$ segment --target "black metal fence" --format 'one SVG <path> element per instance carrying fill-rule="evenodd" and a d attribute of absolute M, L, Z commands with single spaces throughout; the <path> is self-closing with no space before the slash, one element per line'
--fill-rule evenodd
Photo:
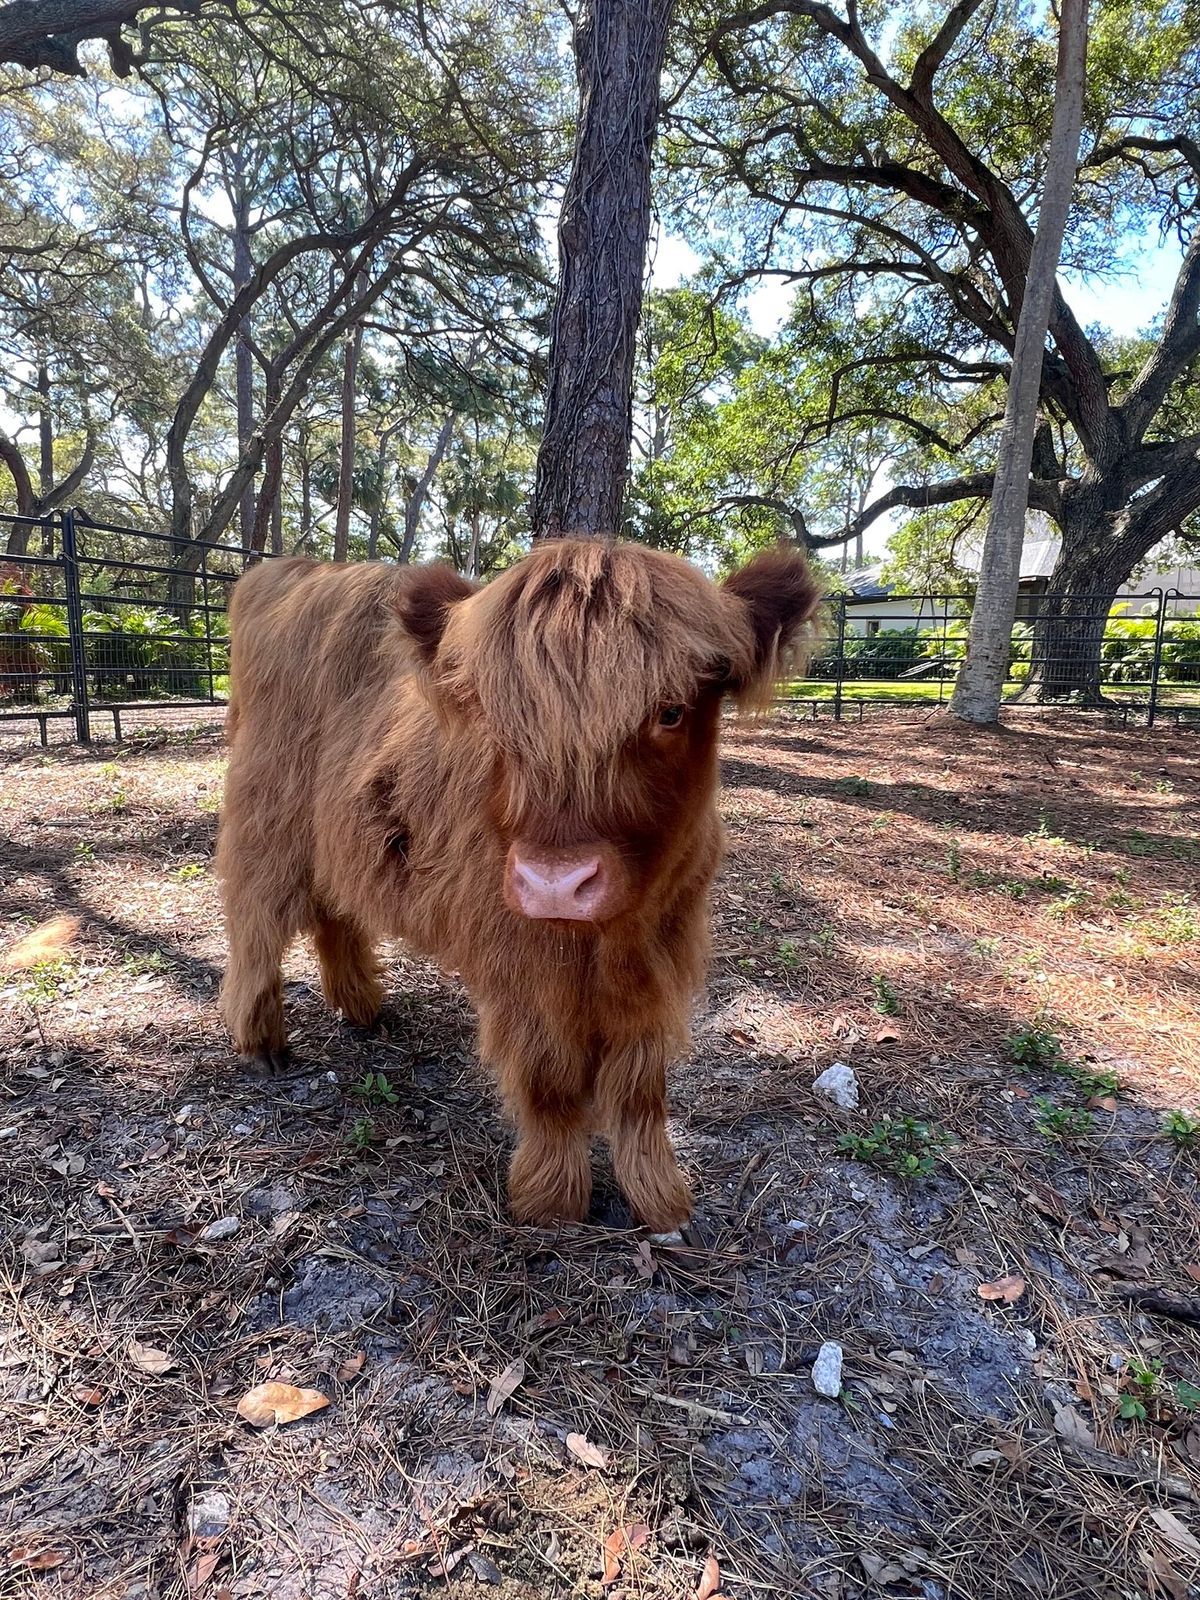
<path fill-rule="evenodd" d="M 99 716 L 109 720 L 114 737 L 122 737 L 122 713 L 218 707 L 226 702 L 228 671 L 227 603 L 230 585 L 257 554 L 242 549 L 93 521 L 77 509 L 37 518 L 0 515 L 0 579 L 0 722 L 34 722 L 45 745 L 51 723 L 66 723 L 77 740 L 90 742 Z"/>
<path fill-rule="evenodd" d="M 1114 606 L 1109 597 L 1076 597 L 1067 605 L 1038 593 L 1022 594 L 1012 635 L 1004 699 L 1013 703 L 1100 706 L 1123 721 L 1200 726 L 1200 595 L 1157 588 L 1144 596 L 1121 597 Z M 822 643 L 809 661 L 806 675 L 789 683 L 779 703 L 803 708 L 808 715 L 861 716 L 867 706 L 937 706 L 948 702 L 965 652 L 971 600 L 960 593 L 915 595 L 890 592 L 870 598 L 831 596 Z"/>
<path fill-rule="evenodd" d="M 75 510 L 35 519 L 0 515 L 0 598 L 0 723 L 35 724 L 44 744 L 54 723 L 82 742 L 100 730 L 121 738 L 123 713 L 156 720 L 225 704 L 228 685 L 227 605 L 230 585 L 258 555 L 252 551 L 93 521 Z M 1022 595 L 1011 644 L 1006 698 L 1101 704 L 1124 720 L 1200 725 L 1200 595 L 1160 590 L 1111 605 L 1108 599 L 1076 599 L 1067 610 L 1039 594 Z M 780 703 L 808 716 L 862 716 L 867 707 L 941 705 L 948 700 L 965 650 L 970 602 L 963 594 L 906 595 L 888 592 L 871 598 L 832 597 L 823 642 L 803 676 L 787 685 Z"/>

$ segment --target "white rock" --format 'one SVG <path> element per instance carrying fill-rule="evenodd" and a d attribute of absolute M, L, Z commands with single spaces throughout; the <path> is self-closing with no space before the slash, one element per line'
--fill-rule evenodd
<path fill-rule="evenodd" d="M 830 1100 L 841 1109 L 856 1109 L 859 1104 L 859 1086 L 853 1069 L 845 1063 L 835 1062 L 818 1075 L 812 1084 L 815 1092 Z"/>
<path fill-rule="evenodd" d="M 237 1232 L 240 1225 L 238 1217 L 233 1216 L 227 1216 L 215 1220 L 202 1229 L 198 1239 L 203 1242 L 219 1242 L 230 1238 Z"/>
<path fill-rule="evenodd" d="M 829 1398 L 836 1398 L 841 1394 L 842 1384 L 843 1348 L 835 1342 L 827 1342 L 822 1344 L 812 1368 L 812 1379 L 816 1393 Z"/>
<path fill-rule="evenodd" d="M 189 1510 L 188 1525 L 189 1532 L 193 1538 L 215 1538 L 224 1534 L 231 1519 L 232 1507 L 229 1498 L 218 1490 L 207 1490 L 196 1495 L 193 1499 Z"/>

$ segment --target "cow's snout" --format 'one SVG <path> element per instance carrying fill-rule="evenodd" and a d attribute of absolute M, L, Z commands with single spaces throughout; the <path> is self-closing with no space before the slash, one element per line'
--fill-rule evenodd
<path fill-rule="evenodd" d="M 555 849 L 524 847 L 518 842 L 511 847 L 508 858 L 505 889 L 512 908 L 531 919 L 556 919 L 589 922 L 602 921 L 615 914 L 620 899 L 619 874 L 609 849 L 599 844 Z"/>

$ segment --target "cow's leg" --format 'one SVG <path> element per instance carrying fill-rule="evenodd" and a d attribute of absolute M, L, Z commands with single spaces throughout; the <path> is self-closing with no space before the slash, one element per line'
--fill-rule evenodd
<path fill-rule="evenodd" d="M 374 1021 L 380 1009 L 383 993 L 373 949 L 360 928 L 352 922 L 342 918 L 321 916 L 314 922 L 313 935 L 320 967 L 322 988 L 330 1009 L 340 1011 L 349 1022 L 365 1027 Z"/>
<path fill-rule="evenodd" d="M 281 960 L 295 930 L 270 902 L 257 898 L 247 884 L 236 885 L 226 877 L 223 888 L 229 956 L 219 1006 L 238 1052 L 246 1056 L 258 1058 L 274 1070 L 287 1063 L 287 1043 L 283 1012 Z"/>
<path fill-rule="evenodd" d="M 691 1189 L 678 1164 L 666 1127 L 666 1072 L 668 1052 L 663 1043 L 650 1037 L 612 1049 L 602 1062 L 596 1084 L 597 1119 L 609 1139 L 617 1182 L 635 1214 L 651 1229 L 660 1233 L 677 1230 L 691 1217 L 693 1205 Z"/>
<path fill-rule="evenodd" d="M 510 1207 L 516 1220 L 537 1225 L 584 1220 L 590 1205 L 592 1182 L 585 1060 L 583 1053 L 549 1047 L 534 1018 L 509 1016 L 481 1007 L 481 1055 L 498 1076 L 501 1091 L 517 1125 L 518 1141 L 509 1169 L 508 1190 Z"/>

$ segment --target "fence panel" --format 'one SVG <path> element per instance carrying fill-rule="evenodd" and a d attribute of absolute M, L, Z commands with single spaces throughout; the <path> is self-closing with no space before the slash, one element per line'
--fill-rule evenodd
<path fill-rule="evenodd" d="M 1113 603 L 1108 595 L 1077 595 L 1056 604 L 1040 594 L 1022 594 L 1014 627 L 1004 699 L 1011 703 L 1099 706 L 1148 723 L 1167 718 L 1180 725 L 1200 724 L 1200 596 L 1158 591 Z M 825 632 L 803 675 L 789 683 L 780 704 L 802 705 L 815 716 L 826 706 L 836 720 L 849 712 L 860 717 L 867 706 L 939 706 L 948 703 L 966 648 L 971 599 L 963 594 L 910 594 L 893 591 L 870 599 L 836 595 L 828 602 Z"/>
<path fill-rule="evenodd" d="M 44 744 L 49 723 L 59 718 L 73 723 L 75 737 L 87 742 L 99 716 L 110 720 L 113 735 L 122 736 L 122 714 L 170 707 L 173 711 L 224 706 L 228 684 L 228 599 L 231 585 L 257 554 L 251 551 L 94 521 L 77 509 L 42 519 L 0 517 L 0 534 L 12 553 L 0 558 L 0 721 L 36 721 Z"/>

